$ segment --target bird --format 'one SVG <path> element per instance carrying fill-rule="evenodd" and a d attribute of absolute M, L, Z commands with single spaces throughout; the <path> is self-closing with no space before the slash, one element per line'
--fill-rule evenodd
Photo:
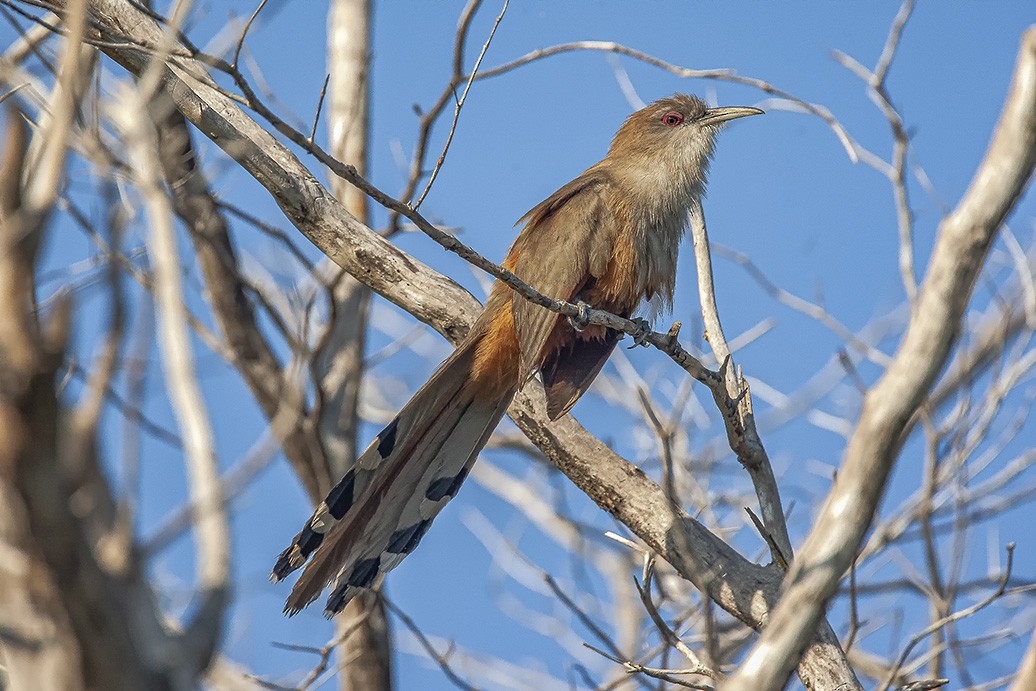
<path fill-rule="evenodd" d="M 438 513 L 454 497 L 516 393 L 539 374 L 545 391 L 548 417 L 554 421 L 568 412 L 592 383 L 623 333 L 575 318 L 567 318 L 524 299 L 498 280 L 468 335 L 367 448 L 326 497 L 274 564 L 270 579 L 276 583 L 305 565 L 285 603 L 285 614 L 296 614 L 329 588 L 324 614 L 333 617 L 358 593 L 374 587 L 417 546 Z M 680 241 L 686 229 L 689 209 L 703 197 L 716 136 L 725 122 L 764 112 L 745 106 L 711 107 L 691 94 L 674 94 L 632 113 L 619 128 L 604 158 L 527 212 L 515 225 L 524 224 L 501 265 L 544 295 L 630 318 L 644 301 L 663 308 L 672 306 Z"/>

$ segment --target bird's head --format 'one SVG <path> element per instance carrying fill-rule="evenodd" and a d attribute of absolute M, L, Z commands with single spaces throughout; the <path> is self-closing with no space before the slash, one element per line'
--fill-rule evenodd
<path fill-rule="evenodd" d="M 677 94 L 671 97 L 660 99 L 629 116 L 614 137 L 608 156 L 613 167 L 620 170 L 624 165 L 641 176 L 657 177 L 661 180 L 672 180 L 673 186 L 703 188 L 716 134 L 724 123 L 734 119 L 763 113 L 761 109 L 739 106 L 717 107 L 711 108 L 702 100 L 690 94 Z"/>

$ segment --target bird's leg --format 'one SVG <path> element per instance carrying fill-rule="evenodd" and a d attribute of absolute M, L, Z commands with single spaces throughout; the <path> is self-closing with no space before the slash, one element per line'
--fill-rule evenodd
<path fill-rule="evenodd" d="M 647 319 L 634 317 L 629 320 L 637 325 L 636 333 L 632 334 L 633 344 L 627 348 L 630 349 L 640 346 L 648 347 L 647 337 L 652 333 L 651 324 Z"/>
<path fill-rule="evenodd" d="M 569 322 L 575 331 L 580 332 L 584 331 L 586 327 L 590 325 L 590 305 L 580 299 L 574 303 L 579 311 L 577 315 L 568 317 Z"/>

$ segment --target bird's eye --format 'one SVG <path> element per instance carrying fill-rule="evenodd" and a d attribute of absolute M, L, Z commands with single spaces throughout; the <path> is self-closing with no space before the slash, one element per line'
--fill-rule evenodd
<path fill-rule="evenodd" d="M 662 116 L 661 122 L 668 127 L 674 127 L 680 124 L 684 121 L 684 116 L 680 113 L 676 111 L 669 111 Z"/>

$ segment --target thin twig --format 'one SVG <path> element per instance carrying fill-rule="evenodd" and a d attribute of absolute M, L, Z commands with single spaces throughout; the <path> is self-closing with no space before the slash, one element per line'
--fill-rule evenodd
<path fill-rule="evenodd" d="M 477 691 L 476 687 L 469 684 L 459 677 L 452 669 L 446 656 L 437 652 L 431 642 L 417 626 L 414 621 L 382 594 L 385 606 L 398 618 L 417 640 L 426 653 L 440 668 L 449 680 L 457 687 L 466 691 Z"/>
<path fill-rule="evenodd" d="M 238 40 L 235 47 L 234 56 L 231 64 L 236 69 L 239 63 L 240 54 L 247 36 L 254 22 L 269 0 L 262 0 L 253 12 L 246 23 Z"/>
<path fill-rule="evenodd" d="M 430 109 L 424 112 L 415 104 L 414 109 L 419 117 L 419 129 L 406 185 L 399 198 L 408 200 L 412 198 L 424 173 L 424 166 L 432 130 L 453 96 L 455 99 L 455 88 L 464 81 L 463 63 L 469 31 L 475 16 L 482 4 L 482 0 L 469 0 L 461 12 L 454 40 L 452 67 L 452 72 L 448 83 Z M 385 234 L 386 238 L 401 230 L 400 220 L 403 216 L 397 210 L 390 213 L 389 226 Z"/>
<path fill-rule="evenodd" d="M 316 132 L 322 110 L 323 103 L 326 95 L 331 75 L 327 74 L 324 81 L 319 95 L 318 102 L 309 137 L 309 141 L 312 142 L 315 140 Z"/>
<path fill-rule="evenodd" d="M 425 188 L 415 203 L 411 205 L 414 210 L 418 209 L 430 191 L 445 161 L 446 156 L 456 130 L 460 114 L 472 84 L 476 77 L 480 65 L 489 48 L 497 29 L 503 18 L 510 0 L 504 0 L 501 10 L 497 17 L 477 59 L 460 98 L 456 100 L 454 116 L 447 138 L 439 157 L 432 171 Z"/>
<path fill-rule="evenodd" d="M 574 614 L 580 622 L 590 630 L 615 656 L 621 656 L 621 652 L 605 631 L 591 619 L 589 615 L 576 605 L 568 595 L 562 590 L 557 582 L 550 574 L 543 573 L 544 581 L 550 589 L 566 608 Z"/>
<path fill-rule="evenodd" d="M 535 61 L 566 52 L 583 51 L 602 51 L 626 56 L 664 70 L 680 78 L 725 81 L 752 87 L 793 104 L 799 109 L 820 118 L 831 128 L 853 163 L 857 161 L 855 142 L 845 129 L 826 107 L 804 101 L 762 79 L 740 76 L 732 69 L 697 70 L 676 65 L 618 43 L 607 41 L 580 41 L 566 43 L 535 50 L 508 63 L 483 71 L 476 79 L 486 79 L 498 76 Z"/>
<path fill-rule="evenodd" d="M 685 673 L 702 675 L 718 681 L 722 681 L 723 675 L 703 664 L 698 657 L 663 620 L 654 603 L 651 596 L 651 588 L 654 572 L 654 563 L 652 559 L 647 564 L 644 570 L 644 580 L 643 585 L 634 578 L 634 584 L 644 607 L 665 642 L 677 650 L 694 666 Z"/>
<path fill-rule="evenodd" d="M 985 608 L 1004 595 L 1012 573 L 1015 542 L 1006 544 L 1007 562 L 996 590 L 984 599 L 968 607 L 946 616 L 934 622 L 913 637 L 897 658 L 891 667 L 886 678 L 878 690 L 883 691 L 889 688 L 898 672 L 916 645 L 933 633 L 952 623 L 971 616 Z"/>
<path fill-rule="evenodd" d="M 880 164 L 868 158 L 867 162 L 883 172 L 891 183 L 897 212 L 897 221 L 899 240 L 899 268 L 904 289 L 909 302 L 913 303 L 917 294 L 917 281 L 914 268 L 913 239 L 913 220 L 906 183 L 906 167 L 909 150 L 909 138 L 902 117 L 892 103 L 887 88 L 886 79 L 907 22 L 911 15 L 915 4 L 914 0 L 904 0 L 893 22 L 881 54 L 873 71 L 869 70 L 847 55 L 839 51 L 834 52 L 834 59 L 867 83 L 869 96 L 881 111 L 888 122 L 893 135 L 893 161 L 891 165 L 881 160 Z"/>
<path fill-rule="evenodd" d="M 746 506 L 743 508 L 748 514 L 752 522 L 756 529 L 767 544 L 778 565 L 784 570 L 787 570 L 789 563 L 787 558 L 782 552 L 779 546 L 766 528 L 763 523 L 750 507 Z"/>
<path fill-rule="evenodd" d="M 336 637 L 320 648 L 295 644 L 282 643 L 274 641 L 271 646 L 284 650 L 311 653 L 318 656 L 318 662 L 296 687 L 287 687 L 299 691 L 304 691 L 316 685 L 319 678 L 329 667 L 331 654 L 365 624 L 370 612 L 363 612 L 351 622 L 349 626 L 339 633 Z"/>
<path fill-rule="evenodd" d="M 647 667 L 643 665 L 611 655 L 591 645 L 584 643 L 586 648 L 604 657 L 625 667 L 628 673 L 640 673 L 653 678 L 659 679 L 684 688 L 696 689 L 700 691 L 711 691 L 715 687 L 710 684 L 700 684 L 683 680 L 676 678 L 676 675 L 693 674 L 700 674 L 692 670 L 664 669 Z"/>

